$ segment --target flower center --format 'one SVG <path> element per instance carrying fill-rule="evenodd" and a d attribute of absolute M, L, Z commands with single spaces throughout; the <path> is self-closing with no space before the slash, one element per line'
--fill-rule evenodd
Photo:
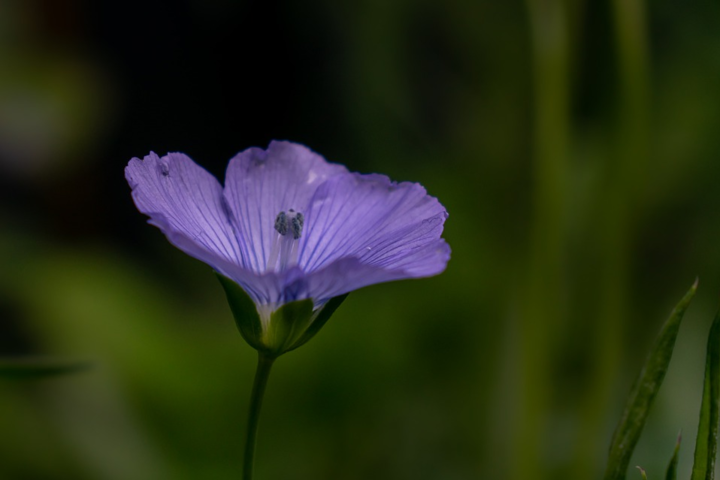
<path fill-rule="evenodd" d="M 282 271 L 297 264 L 298 256 L 298 241 L 301 236 L 304 222 L 304 218 L 303 214 L 292 209 L 286 212 L 281 210 L 276 217 L 274 227 L 277 233 L 272 245 L 266 271 Z"/>

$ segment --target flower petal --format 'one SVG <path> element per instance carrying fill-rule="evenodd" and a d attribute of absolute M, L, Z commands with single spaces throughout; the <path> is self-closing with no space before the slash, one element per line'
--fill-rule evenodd
<path fill-rule="evenodd" d="M 318 271 L 342 258 L 354 257 L 359 263 L 382 269 L 412 272 L 422 270 L 422 261 L 426 260 L 425 255 L 436 251 L 447 214 L 443 206 L 433 197 L 429 196 L 421 185 L 409 182 L 395 183 L 382 175 L 349 174 L 331 178 L 319 187 L 305 215 L 306 236 L 300 247 L 299 265 L 307 272 Z M 443 269 L 448 258 L 431 254 L 439 263 L 427 266 L 428 270 L 437 273 Z"/>
<path fill-rule="evenodd" d="M 178 153 L 171 153 L 161 158 L 153 152 L 142 159 L 132 158 L 125 170 L 126 178 L 132 189 L 132 195 L 138 209 L 150 217 L 149 223 L 158 227 L 173 244 L 188 254 L 210 265 L 217 270 L 222 272 L 227 264 L 239 263 L 240 250 L 227 215 L 223 206 L 222 188 L 215 178 L 185 155 Z"/>
<path fill-rule="evenodd" d="M 316 308 L 334 297 L 367 285 L 393 280 L 434 275 L 445 269 L 451 251 L 441 236 L 447 214 L 443 206 L 420 185 L 412 183 L 394 183 L 382 175 L 350 174 L 344 166 L 330 163 L 303 146 L 287 142 L 272 142 L 267 150 L 252 148 L 238 154 L 229 164 L 224 192 L 215 178 L 183 154 L 170 154 L 161 158 L 152 153 L 142 160 L 136 158 L 130 161 L 125 173 L 138 209 L 150 217 L 150 223 L 158 226 L 174 245 L 237 283 L 252 297 L 262 318 L 268 319 L 274 310 L 289 302 L 312 297 Z M 281 271 L 266 271 L 271 245 L 277 238 L 275 220 L 279 212 L 291 209 L 301 212 L 305 215 L 304 230 L 298 243 L 299 263 Z"/>
<path fill-rule="evenodd" d="M 426 277 L 441 273 L 445 268 L 450 256 L 450 248 L 443 239 L 439 239 L 397 260 L 391 267 L 369 264 L 356 257 L 347 257 L 336 261 L 321 269 L 308 274 L 304 281 L 307 293 L 305 295 L 314 299 L 316 305 L 323 304 L 332 298 L 369 285 L 402 279 Z"/>
<path fill-rule="evenodd" d="M 219 272 L 239 284 L 260 308 L 264 306 L 271 308 L 263 310 L 259 308 L 259 312 L 267 314 L 282 304 L 295 300 L 309 298 L 305 293 L 308 289 L 304 286 L 303 275 L 299 268 L 295 267 L 281 273 L 275 271 L 259 274 L 238 265 L 226 263 L 217 268 Z"/>
<path fill-rule="evenodd" d="M 225 183 L 225 199 L 240 243 L 244 267 L 260 273 L 265 271 L 272 243 L 276 235 L 274 228 L 275 220 L 279 212 L 293 209 L 304 213 L 311 198 L 319 186 L 330 177 L 348 172 L 343 165 L 327 163 L 324 158 L 301 145 L 289 142 L 272 141 L 266 151 L 259 148 L 250 148 L 236 155 L 229 163 Z"/>

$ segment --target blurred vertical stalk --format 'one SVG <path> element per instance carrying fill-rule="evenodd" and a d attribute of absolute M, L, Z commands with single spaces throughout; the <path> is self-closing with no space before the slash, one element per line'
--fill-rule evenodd
<path fill-rule="evenodd" d="M 541 478 L 544 467 L 542 459 L 547 416 L 550 404 L 551 382 L 551 360 L 555 335 L 564 313 L 562 289 L 564 238 L 564 209 L 566 202 L 569 87 L 568 74 L 568 33 L 566 8 L 562 0 L 527 0 L 532 44 L 534 101 L 533 136 L 534 191 L 532 195 L 533 219 L 530 242 L 527 296 L 522 314 L 521 337 L 521 385 L 518 414 L 512 455 L 515 460 L 509 466 L 511 480 L 528 480 Z"/>
<path fill-rule="evenodd" d="M 598 234 L 602 244 L 604 261 L 600 279 L 600 313 L 595 325 L 595 334 L 588 337 L 592 340 L 593 382 L 588 392 L 583 414 L 583 426 L 577 447 L 572 475 L 579 479 L 598 469 L 598 452 L 602 452 L 607 439 L 603 438 L 603 426 L 607 413 L 607 406 L 620 363 L 623 327 L 628 318 L 628 298 L 633 224 L 639 205 L 648 158 L 648 59 L 644 0 L 613 0 L 612 4 L 618 62 L 618 79 L 620 87 L 615 153 L 608 161 L 603 216 Z"/>

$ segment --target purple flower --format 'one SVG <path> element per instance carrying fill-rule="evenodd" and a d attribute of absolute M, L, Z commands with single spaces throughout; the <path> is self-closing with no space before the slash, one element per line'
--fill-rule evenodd
<path fill-rule="evenodd" d="M 431 276 L 444 271 L 451 251 L 441 236 L 447 213 L 443 206 L 418 183 L 394 183 L 384 175 L 351 173 L 342 165 L 329 163 L 302 145 L 274 140 L 267 149 L 250 148 L 236 155 L 228 164 L 224 189 L 214 177 L 183 154 L 171 153 L 161 158 L 152 152 L 142 160 L 135 158 L 130 161 L 125 171 L 137 209 L 150 217 L 149 222 L 159 228 L 176 247 L 207 264 L 242 287 L 255 304 L 264 326 L 274 312 L 286 303 L 311 298 L 315 310 L 333 298 L 368 285 L 393 280 Z"/>

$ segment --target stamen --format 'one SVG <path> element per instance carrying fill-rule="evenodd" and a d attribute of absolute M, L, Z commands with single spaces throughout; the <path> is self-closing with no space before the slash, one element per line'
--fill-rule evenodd
<path fill-rule="evenodd" d="M 273 242 L 266 269 L 268 271 L 282 271 L 291 266 L 297 264 L 298 254 L 298 240 L 301 236 L 304 223 L 304 218 L 303 214 L 290 208 L 287 212 L 283 211 L 279 212 L 275 220 L 274 228 L 278 234 Z"/>

